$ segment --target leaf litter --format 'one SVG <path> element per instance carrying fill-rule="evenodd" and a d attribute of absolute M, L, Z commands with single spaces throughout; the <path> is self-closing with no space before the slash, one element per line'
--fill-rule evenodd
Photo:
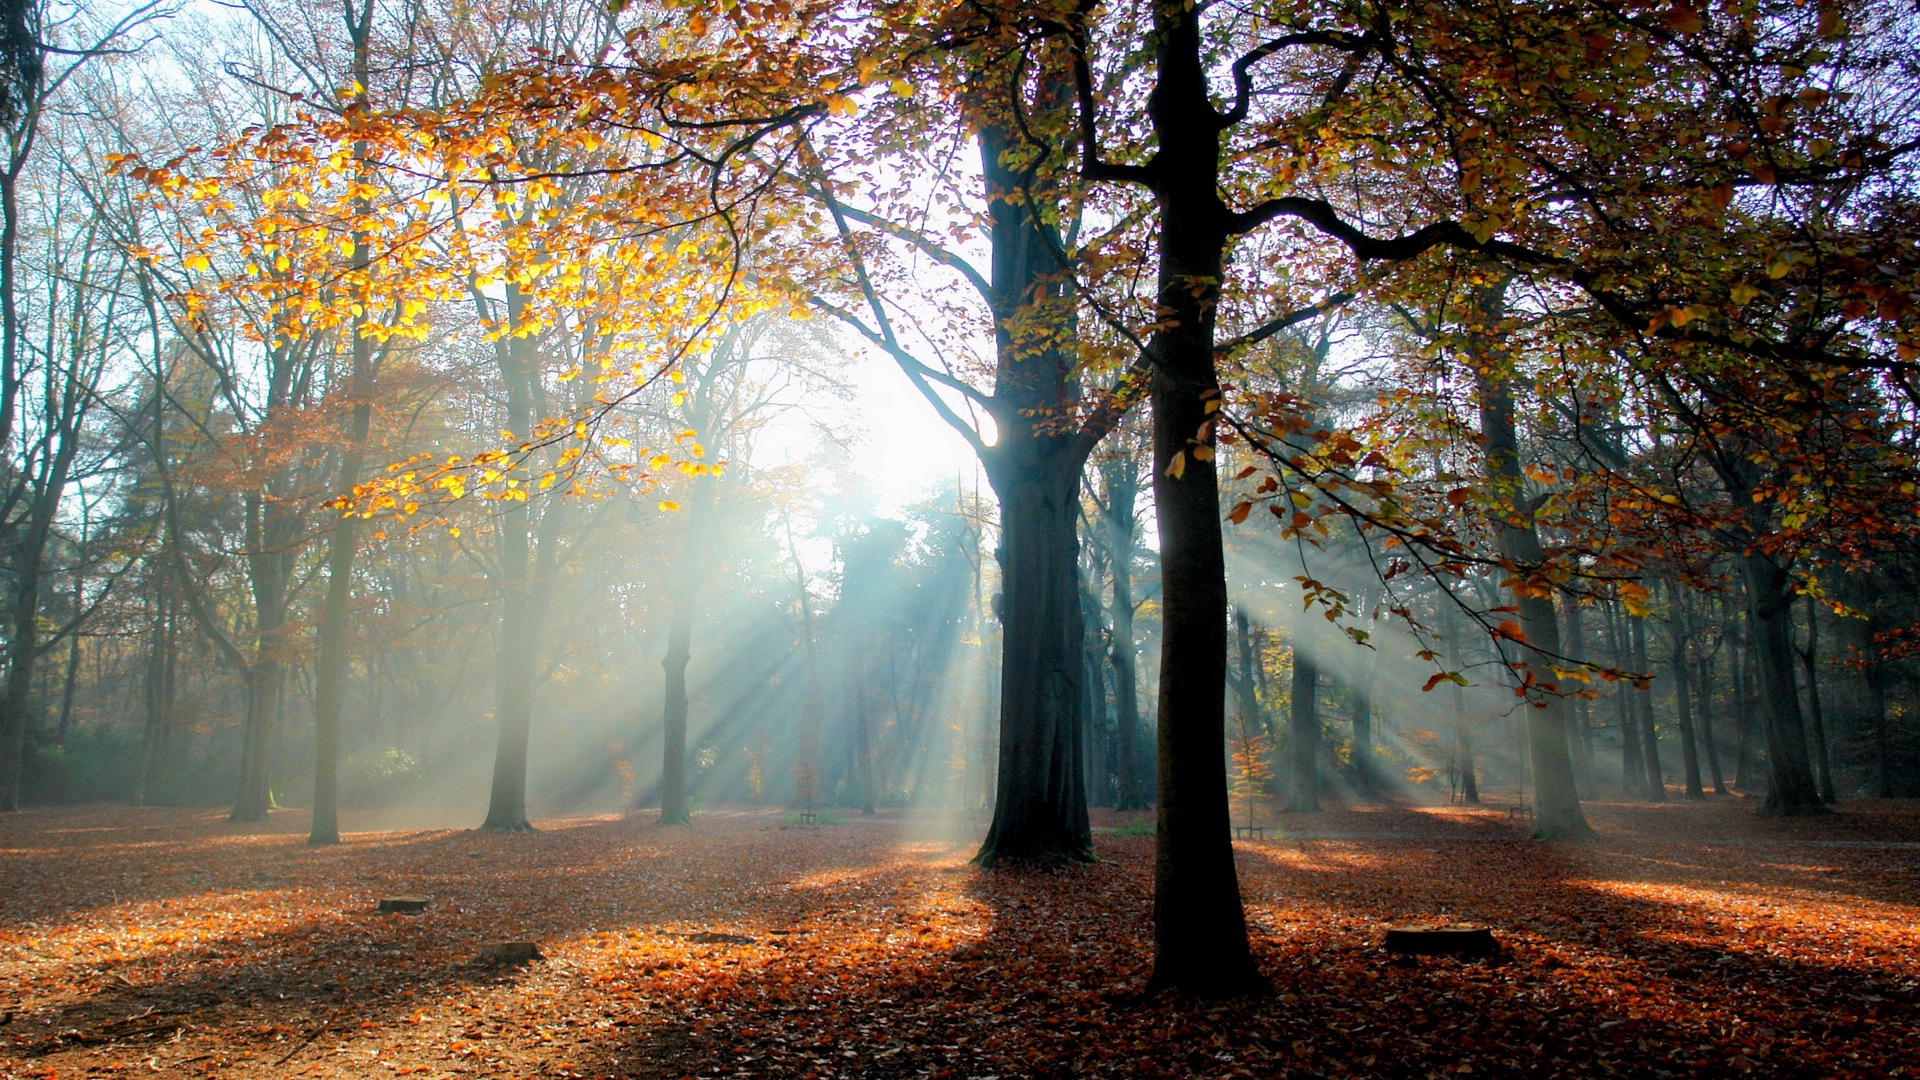
<path fill-rule="evenodd" d="M 1909 1076 L 1920 1067 L 1920 807 L 1857 802 L 1829 820 L 1775 822 L 1723 801 L 1705 805 L 1591 805 L 1602 840 L 1579 844 L 1537 844 L 1501 812 L 1389 806 L 1285 818 L 1276 839 L 1235 842 L 1253 947 L 1274 992 L 1253 1001 L 1138 997 L 1150 967 L 1152 837 L 1129 834 L 1139 815 L 1097 816 L 1098 864 L 1052 872 L 980 872 L 967 864 L 973 848 L 898 813 L 834 826 L 782 828 L 776 812 L 704 815 L 693 828 L 659 828 L 641 816 L 560 818 L 527 835 L 452 831 L 355 833 L 339 848 L 307 849 L 302 815 L 282 812 L 265 826 L 233 826 L 209 811 L 90 808 L 27 811 L 0 820 L 0 1076 L 848 1077 L 1687 1076 Z M 1503 947 L 1494 960 L 1387 957 L 1386 928 L 1413 923 L 1489 926 Z M 500 943 L 536 943 L 539 958 L 511 965 L 474 962 Z M 377 900 L 400 894 L 431 900 L 418 915 L 377 914 Z"/>

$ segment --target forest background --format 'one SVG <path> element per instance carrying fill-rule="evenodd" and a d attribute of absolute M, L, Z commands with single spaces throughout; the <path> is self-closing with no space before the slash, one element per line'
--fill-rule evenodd
<path fill-rule="evenodd" d="M 1840 797 L 1915 795 L 1913 588 L 1916 244 L 1914 15 L 1867 3 L 960 5 L 253 4 L 215 9 L 7 4 L 0 266 L 5 675 L 0 687 L 0 800 L 230 804 L 234 821 L 261 821 L 277 803 L 314 806 L 313 842 L 336 842 L 341 799 L 516 831 L 540 813 L 649 806 L 674 823 L 715 802 L 990 813 L 983 862 L 1085 859 L 1088 804 L 1158 805 L 1160 978 L 1183 986 L 1246 950 L 1228 843 L 1233 778 L 1246 824 L 1323 797 L 1511 788 L 1549 838 L 1584 834 L 1580 800 L 1610 788 L 1651 800 L 1740 792 L 1781 813 L 1816 813 Z M 860 486 L 858 457 L 916 457 L 917 449 L 861 442 L 846 368 L 854 352 L 886 357 L 980 468 L 891 508 Z"/>

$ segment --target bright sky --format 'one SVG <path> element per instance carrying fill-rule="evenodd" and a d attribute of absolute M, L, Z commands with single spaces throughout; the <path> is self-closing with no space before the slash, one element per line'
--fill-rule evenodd
<path fill-rule="evenodd" d="M 960 477 L 970 486 L 978 463 L 970 447 L 934 410 L 891 360 L 847 340 L 845 377 L 854 394 L 851 401 L 806 402 L 805 407 L 783 414 L 760 437 L 754 451 L 755 462 L 764 468 L 805 459 L 819 446 L 814 424 L 820 421 L 854 438 L 854 467 L 878 496 L 880 514 L 894 516 L 936 487 Z"/>

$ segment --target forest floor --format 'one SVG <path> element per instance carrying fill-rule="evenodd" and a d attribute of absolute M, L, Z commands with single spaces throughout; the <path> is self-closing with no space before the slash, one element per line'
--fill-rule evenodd
<path fill-rule="evenodd" d="M 1758 819 L 1748 801 L 1694 805 L 1589 804 L 1600 840 L 1538 844 L 1500 809 L 1360 807 L 1283 818 L 1278 838 L 1235 842 L 1255 951 L 1274 993 L 1252 1001 L 1138 1000 L 1150 962 L 1151 838 L 1140 814 L 1097 818 L 1098 864 L 1059 872 L 983 873 L 967 865 L 972 845 L 904 813 L 790 825 L 778 811 L 708 812 L 691 828 L 657 828 L 643 816 L 544 820 L 536 833 L 358 831 L 338 848 L 307 849 L 303 812 L 279 812 L 266 826 L 240 827 L 206 810 L 44 809 L 0 817 L 0 1069 L 5 1077 L 599 1077 L 1508 1076 L 1920 1075 L 1920 805 L 1859 800 L 1820 820 Z M 1505 949 L 1496 960 L 1390 959 L 1381 946 L 1388 925 L 1437 920 L 1490 926 Z M 521 967 L 477 963 L 483 945 L 534 940 L 545 958 Z M 431 898 L 419 915 L 376 914 L 376 900 L 401 893 Z"/>

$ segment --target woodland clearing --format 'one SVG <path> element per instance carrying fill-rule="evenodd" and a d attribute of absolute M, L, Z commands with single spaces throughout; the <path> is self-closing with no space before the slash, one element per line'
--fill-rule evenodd
<path fill-rule="evenodd" d="M 222 1076 L 834 1077 L 1683 1075 L 1905 1076 L 1920 1065 L 1920 806 L 1863 799 L 1824 819 L 1767 819 L 1726 800 L 1703 804 L 1589 804 L 1599 841 L 1540 844 L 1502 810 L 1390 805 L 1282 817 L 1277 837 L 1234 844 L 1257 958 L 1275 991 L 1256 1000 L 1137 999 L 1150 965 L 1152 841 L 1148 815 L 1096 815 L 1097 864 L 1055 872 L 981 872 L 968 864 L 982 820 L 940 836 L 925 815 L 886 813 L 805 826 L 773 810 L 715 810 L 689 828 L 653 826 L 650 815 L 548 818 L 536 833 L 353 830 L 374 820 L 345 814 L 346 844 L 309 849 L 305 812 L 279 811 L 266 826 L 229 825 L 216 811 L 98 807 L 36 810 L 0 817 L 0 1074 L 7 1077 Z M 1387 926 L 1427 920 L 1489 925 L 1505 948 L 1494 961 L 1389 958 L 1380 947 Z M 477 962 L 484 945 L 536 941 L 544 959 L 520 967 Z M 420 915 L 376 914 L 378 899 L 405 893 L 430 898 Z"/>

